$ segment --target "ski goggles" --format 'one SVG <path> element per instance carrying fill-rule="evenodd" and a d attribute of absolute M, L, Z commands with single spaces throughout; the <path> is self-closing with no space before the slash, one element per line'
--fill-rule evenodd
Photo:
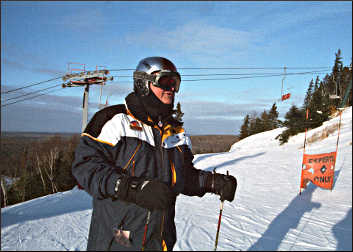
<path fill-rule="evenodd" d="M 180 85 L 181 80 L 180 75 L 178 72 L 172 72 L 164 70 L 163 70 L 157 73 L 157 75 L 150 74 L 144 73 L 146 72 L 136 71 L 134 72 L 133 77 L 135 79 L 140 79 L 144 81 L 148 81 L 152 82 L 152 86 L 153 85 L 167 91 L 171 91 L 173 87 L 176 93 L 177 92 L 179 91 Z"/>

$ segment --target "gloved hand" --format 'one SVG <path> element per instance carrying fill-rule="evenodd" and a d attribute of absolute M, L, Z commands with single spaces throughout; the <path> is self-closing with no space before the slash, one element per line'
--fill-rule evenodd
<path fill-rule="evenodd" d="M 206 190 L 213 193 L 217 194 L 221 196 L 220 199 L 222 201 L 226 200 L 230 202 L 234 200 L 234 197 L 237 185 L 237 181 L 235 177 L 234 176 L 215 173 L 209 173 L 206 185 Z"/>
<path fill-rule="evenodd" d="M 172 205 L 175 200 L 176 196 L 169 187 L 165 184 L 156 180 L 146 180 L 143 178 L 124 176 L 119 180 L 117 181 L 116 192 L 116 198 L 122 200 L 134 203 L 142 207 L 150 210 L 157 209 L 165 209 Z"/>

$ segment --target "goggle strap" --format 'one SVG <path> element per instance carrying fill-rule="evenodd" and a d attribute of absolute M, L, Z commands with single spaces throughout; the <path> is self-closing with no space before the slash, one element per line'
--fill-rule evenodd
<path fill-rule="evenodd" d="M 155 82 L 157 76 L 148 74 L 144 72 L 140 71 L 134 71 L 133 76 L 134 79 L 139 79 L 146 80 L 150 81 Z"/>

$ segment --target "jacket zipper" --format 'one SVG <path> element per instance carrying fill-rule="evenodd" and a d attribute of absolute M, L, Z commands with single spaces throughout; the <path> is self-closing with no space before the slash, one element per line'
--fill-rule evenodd
<path fill-rule="evenodd" d="M 125 165 L 123 168 L 123 170 L 126 170 L 132 160 L 141 146 L 141 145 L 142 144 L 140 140 L 139 143 L 134 152 L 127 163 Z M 135 164 L 134 160 L 133 162 L 133 166 Z"/>
<path fill-rule="evenodd" d="M 161 137 L 160 135 L 161 142 L 160 140 L 160 145 L 159 147 L 161 155 L 161 166 L 162 172 L 161 170 L 162 176 L 161 176 L 163 180 L 165 173 L 164 166 L 164 162 L 163 145 L 163 141 L 164 127 L 161 127 L 161 130 L 160 128 L 156 128 L 159 130 Z M 160 232 L 161 245 L 162 247 L 163 239 L 164 224 L 165 214 L 165 210 L 162 210 L 162 215 L 161 219 Z"/>

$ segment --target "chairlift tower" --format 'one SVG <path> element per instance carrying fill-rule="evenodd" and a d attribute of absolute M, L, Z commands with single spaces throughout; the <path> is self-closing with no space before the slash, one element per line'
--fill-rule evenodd
<path fill-rule="evenodd" d="M 68 63 L 68 74 L 64 75 L 62 78 L 65 83 L 61 85 L 63 88 L 70 87 L 80 87 L 85 86 L 83 97 L 83 105 L 82 128 L 83 133 L 87 125 L 88 119 L 88 105 L 89 89 L 90 85 L 99 85 L 103 86 L 107 80 L 113 80 L 112 76 L 108 77 L 109 71 L 105 69 L 99 71 L 97 65 L 95 71 L 85 71 L 85 64 L 75 63 Z M 80 65 L 82 68 L 70 68 L 71 65 Z M 72 72 L 74 71 L 80 71 L 78 72 Z"/>

